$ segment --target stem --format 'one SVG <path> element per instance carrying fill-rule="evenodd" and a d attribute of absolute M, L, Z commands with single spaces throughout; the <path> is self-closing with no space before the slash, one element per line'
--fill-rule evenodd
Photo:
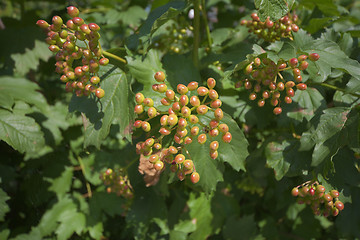
<path fill-rule="evenodd" d="M 90 199 L 92 196 L 92 192 L 91 187 L 88 181 L 86 180 L 86 176 L 85 167 L 81 158 L 81 157 L 78 156 L 78 159 L 81 169 L 82 172 L 86 182 L 87 194 L 87 195 Z"/>
<path fill-rule="evenodd" d="M 193 60 L 195 67 L 199 68 L 198 50 L 200 42 L 200 10 L 199 8 L 200 0 L 195 0 L 193 1 L 194 5 L 194 34 L 193 53 Z"/>
<path fill-rule="evenodd" d="M 360 98 L 360 94 L 354 93 L 349 92 L 344 89 L 336 87 L 336 86 L 325 83 L 310 83 L 313 85 L 318 85 L 329 88 L 335 90 L 348 94 L 349 94 L 358 98 Z"/>
<path fill-rule="evenodd" d="M 102 55 L 103 54 L 108 57 L 115 59 L 124 63 L 125 64 L 127 64 L 127 61 L 124 59 L 118 56 L 106 51 L 102 51 Z"/>
<path fill-rule="evenodd" d="M 212 43 L 212 39 L 210 33 L 209 25 L 208 24 L 207 15 L 205 9 L 205 0 L 202 0 L 201 3 L 201 7 L 203 20 L 205 25 L 206 33 L 209 47 L 211 50 Z"/>

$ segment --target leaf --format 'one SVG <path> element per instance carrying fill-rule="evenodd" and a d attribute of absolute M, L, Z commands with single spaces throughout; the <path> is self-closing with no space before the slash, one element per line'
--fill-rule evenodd
<path fill-rule="evenodd" d="M 10 211 L 10 209 L 8 205 L 6 203 L 10 198 L 5 191 L 3 191 L 0 187 L 0 221 L 4 221 L 6 213 Z"/>
<path fill-rule="evenodd" d="M 51 183 L 51 187 L 50 185 L 49 190 L 55 192 L 59 199 L 60 199 L 70 190 L 73 176 L 73 168 L 71 167 L 65 167 L 65 169 L 58 178 L 54 178 L 54 179 L 50 178 L 47 180 Z"/>
<path fill-rule="evenodd" d="M 14 114 L 8 111 L 0 109 L 0 139 L 4 141 L 16 150 L 22 153 L 26 152 L 33 153 L 38 151 L 44 146 L 45 142 L 43 134 L 40 130 L 40 126 L 32 118 L 21 115 Z"/>
<path fill-rule="evenodd" d="M 224 226 L 223 233 L 224 240 L 225 239 L 241 240 L 244 239 L 254 239 L 255 234 L 257 233 L 257 229 L 254 218 L 254 215 L 246 215 L 240 218 L 237 218 L 234 216 L 228 219 L 227 220 Z"/>
<path fill-rule="evenodd" d="M 133 109 L 134 105 L 133 94 L 131 90 L 125 74 L 122 70 L 109 64 L 99 72 L 100 78 L 102 79 L 101 86 L 105 92 L 105 96 L 97 103 L 93 98 L 85 97 L 77 97 L 73 94 L 69 107 L 69 112 L 79 111 L 85 114 L 86 118 L 84 123 L 85 131 L 85 136 L 84 147 L 92 145 L 100 148 L 101 143 L 109 133 L 112 124 L 119 123 L 121 136 L 125 137 L 131 142 L 131 132 L 134 115 Z"/>
<path fill-rule="evenodd" d="M 84 232 L 85 227 L 86 219 L 84 214 L 76 211 L 70 210 L 66 211 L 64 211 L 60 216 L 58 220 L 61 223 L 55 232 L 57 235 L 59 240 L 65 240 L 70 238 L 73 234 L 75 232 L 79 235 L 83 232 Z"/>
<path fill-rule="evenodd" d="M 359 142 L 358 140 L 357 123 L 359 119 L 358 113 L 355 111 L 351 111 L 350 108 L 341 107 L 337 107 L 324 110 L 324 114 L 320 115 L 320 121 L 317 127 L 312 133 L 310 137 L 315 144 L 314 151 L 312 157 L 312 166 L 318 166 L 322 162 L 327 159 L 331 159 L 343 145 L 349 144 L 351 146 L 358 146 Z"/>
<path fill-rule="evenodd" d="M 324 98 L 319 92 L 316 88 L 311 88 L 309 87 L 305 90 L 301 91 L 297 91 L 295 92 L 295 96 L 292 98 L 294 102 L 298 103 L 298 107 L 293 111 L 287 113 L 287 117 L 288 116 L 300 122 L 302 122 L 303 118 L 305 118 L 308 122 L 312 118 L 317 111 L 320 111 L 326 108 L 326 102 Z"/>
<path fill-rule="evenodd" d="M 25 49 L 25 53 L 23 54 L 17 53 L 19 54 L 12 54 L 11 57 L 15 62 L 15 73 L 17 73 L 22 76 L 23 76 L 30 70 L 34 70 L 38 67 L 40 59 L 41 60 L 46 61 L 52 56 L 52 52 L 48 50 L 48 45 L 44 42 L 37 40 L 35 40 L 35 45 L 33 49 L 32 50 L 28 49 Z"/>
<path fill-rule="evenodd" d="M 285 1 L 279 0 L 255 0 L 255 5 L 258 10 L 258 14 L 260 18 L 260 21 L 265 21 L 268 16 L 271 20 L 275 21 L 279 19 L 285 15 L 289 12 L 289 8 L 287 3 Z"/>
<path fill-rule="evenodd" d="M 42 94 L 37 90 L 40 90 L 39 86 L 33 82 L 23 78 L 17 78 L 10 76 L 2 76 L 0 79 L 0 104 L 6 106 L 11 107 L 15 100 L 21 100 L 29 104 L 33 104 L 38 108 L 43 111 L 46 109 L 47 104 L 46 100 Z"/>
<path fill-rule="evenodd" d="M 299 147 L 300 145 L 299 141 L 295 140 L 281 140 L 279 141 L 272 141 L 267 144 L 265 148 L 266 163 L 270 167 L 274 169 L 275 177 L 278 181 L 282 179 L 289 172 L 291 176 L 295 175 L 301 175 L 303 170 L 307 170 L 310 164 L 307 160 L 311 158 L 310 152 L 299 151 Z"/>
<path fill-rule="evenodd" d="M 211 211 L 211 198 L 209 198 L 203 193 L 200 194 L 200 196 L 196 197 L 195 193 L 191 193 L 190 196 L 189 200 L 187 203 L 190 209 L 190 218 L 192 219 L 192 223 L 196 225 L 196 230 L 190 234 L 188 238 L 189 240 L 206 239 L 212 233 L 213 229 L 211 225 L 211 222 L 213 218 L 213 215 Z"/>

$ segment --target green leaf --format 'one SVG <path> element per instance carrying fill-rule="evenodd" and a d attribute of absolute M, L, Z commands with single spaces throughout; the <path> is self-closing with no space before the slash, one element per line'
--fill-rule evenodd
<path fill-rule="evenodd" d="M 302 170 L 306 170 L 310 164 L 308 160 L 311 156 L 309 152 L 299 151 L 300 142 L 296 140 L 284 140 L 282 141 L 272 141 L 267 144 L 265 150 L 266 162 L 268 166 L 274 169 L 275 177 L 278 181 L 282 179 L 289 171 L 290 175 L 302 175 Z"/>
<path fill-rule="evenodd" d="M 8 111 L 0 109 L 0 139 L 4 141 L 16 150 L 22 153 L 26 152 L 33 153 L 37 152 L 44 146 L 45 142 L 43 134 L 40 130 L 39 125 L 32 118 L 21 115 L 14 114 Z"/>
<path fill-rule="evenodd" d="M 70 190 L 72 181 L 73 173 L 73 168 L 71 167 L 65 167 L 65 169 L 59 177 L 55 179 L 50 178 L 47 180 L 51 183 L 51 187 L 50 185 L 49 190 L 55 192 L 60 200 L 69 190 Z"/>
<path fill-rule="evenodd" d="M 147 13 L 144 9 L 139 6 L 132 6 L 130 7 L 124 11 L 119 11 L 115 9 L 111 9 L 111 10 L 107 12 L 105 17 L 107 21 L 107 24 L 115 24 L 119 21 L 121 21 L 123 25 L 130 25 L 137 26 L 139 25 L 141 21 L 145 19 L 147 15 Z"/>
<path fill-rule="evenodd" d="M 11 198 L 5 193 L 7 192 L 4 192 L 0 187 L 0 221 L 4 221 L 4 218 L 7 212 L 11 211 L 10 210 L 9 206 L 6 204 L 6 200 L 7 201 Z"/>
<path fill-rule="evenodd" d="M 40 90 L 39 86 L 33 82 L 29 80 L 22 78 L 15 78 L 11 76 L 2 76 L 0 79 L 0 104 L 9 107 L 13 106 L 14 100 L 21 100 L 27 103 L 34 105 L 41 110 L 45 110 L 47 105 L 46 99 L 44 97 L 38 90 Z"/>
<path fill-rule="evenodd" d="M 255 5 L 258 10 L 258 14 L 260 18 L 261 21 L 265 21 L 268 16 L 269 16 L 271 20 L 275 21 L 279 19 L 285 15 L 289 12 L 289 8 L 287 3 L 285 1 L 279 0 L 255 0 Z"/>
<path fill-rule="evenodd" d="M 108 65 L 99 72 L 100 78 L 102 79 L 101 86 L 105 92 L 105 96 L 97 103 L 94 98 L 86 97 L 77 97 L 73 94 L 69 107 L 70 112 L 78 111 L 84 113 L 86 117 L 86 120 L 83 116 L 83 120 L 85 129 L 85 136 L 84 147 L 92 145 L 98 148 L 109 133 L 112 124 L 119 123 L 121 136 L 125 137 L 131 142 L 131 132 L 134 115 L 133 109 L 134 105 L 133 94 L 124 72 L 118 68 L 111 65 Z"/>
<path fill-rule="evenodd" d="M 196 226 L 196 230 L 189 235 L 188 240 L 205 239 L 212 233 L 213 229 L 211 225 L 212 219 L 213 219 L 213 215 L 211 211 L 211 196 L 210 198 L 208 197 L 203 193 L 196 197 L 195 193 L 191 193 L 189 201 L 187 203 L 190 209 L 190 217 L 192 221 Z"/>
<path fill-rule="evenodd" d="M 33 49 L 26 49 L 24 54 L 12 54 L 11 57 L 15 62 L 15 73 L 17 73 L 22 76 L 23 76 L 30 70 L 34 70 L 38 67 L 40 59 L 41 60 L 46 61 L 52 56 L 52 52 L 48 50 L 48 45 L 44 42 L 37 40 L 35 40 L 35 45 Z"/>
<path fill-rule="evenodd" d="M 257 229 L 253 215 L 247 215 L 240 218 L 237 218 L 234 216 L 228 219 L 227 220 L 224 226 L 223 233 L 223 235 L 224 239 L 239 240 L 255 239 L 254 238 L 255 234 L 256 236 Z"/>
<path fill-rule="evenodd" d="M 70 238 L 73 234 L 75 232 L 79 235 L 83 232 L 84 232 L 86 220 L 85 215 L 82 213 L 77 212 L 72 210 L 67 210 L 69 211 L 64 211 L 60 216 L 58 220 L 61 223 L 55 232 L 57 235 L 59 240 L 65 240 L 70 239 Z"/>
<path fill-rule="evenodd" d="M 309 121 L 314 115 L 317 111 L 320 111 L 326 108 L 326 103 L 324 98 L 319 92 L 316 88 L 312 88 L 308 87 L 306 90 L 300 91 L 296 91 L 294 96 L 293 99 L 294 102 L 298 103 L 298 107 L 293 111 L 287 113 L 287 117 L 288 116 L 300 122 L 302 122 L 303 118 L 307 119 Z"/>

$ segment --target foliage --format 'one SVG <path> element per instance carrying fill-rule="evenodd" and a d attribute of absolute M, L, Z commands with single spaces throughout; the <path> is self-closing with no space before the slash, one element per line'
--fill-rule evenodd
<path fill-rule="evenodd" d="M 262 0 L 248 1 L 212 0 L 172 1 L 164 0 L 144 1 L 32 1 L 18 0 L 1 2 L 0 19 L 0 147 L 2 155 L 0 162 L 0 240 L 68 239 L 356 239 L 360 238 L 360 148 L 359 144 L 360 52 L 360 3 L 354 0 L 298 0 Z M 230 144 L 222 144 L 221 135 L 210 139 L 220 141 L 218 157 L 210 158 L 210 141 L 204 144 L 193 141 L 186 148 L 201 178 L 194 185 L 188 176 L 181 182 L 168 164 L 162 171 L 140 169 L 141 162 L 149 160 L 136 147 L 147 139 L 158 136 L 160 115 L 148 121 L 154 131 L 148 133 L 132 128 L 135 120 L 135 94 L 139 92 L 154 99 L 154 105 L 164 112 L 169 108 L 160 104 L 164 94 L 154 91 L 154 74 L 159 71 L 165 72 L 167 88 L 176 91 L 178 85 L 193 82 L 205 87 L 209 78 L 214 78 L 224 116 L 221 121 L 229 126 L 232 137 Z M 101 87 L 106 94 L 100 99 L 91 94 L 80 97 L 66 91 L 55 70 L 56 61 L 44 40 L 48 36 L 34 23 L 41 18 L 50 23 L 55 15 L 61 16 L 65 23 L 69 18 L 65 8 L 72 4 L 79 8 L 81 18 L 88 23 L 96 23 L 101 27 L 99 43 L 110 63 L 102 66 L 97 74 L 101 79 Z M 320 215 L 318 198 L 324 191 L 300 193 L 298 198 L 292 197 L 291 192 L 320 187 L 340 192 L 330 202 L 343 210 L 327 217 Z M 268 98 L 261 107 L 259 95 L 266 89 L 276 96 L 278 88 L 268 90 L 267 78 L 271 82 L 289 84 L 274 106 Z M 209 125 L 214 113 L 198 114 L 202 126 Z M 174 134 L 161 138 L 164 148 L 174 144 Z M 147 172 L 157 184 L 151 186 L 141 173 Z M 294 69 L 303 67 L 300 78 Z M 286 19 L 291 15 L 297 27 Z M 311 199 L 309 206 L 298 203 Z M 255 70 L 265 73 L 257 78 Z M 322 209 L 331 209 L 321 202 Z M 290 86 L 294 80 L 298 87 Z M 308 59 L 300 61 L 302 55 Z M 252 87 L 241 86 L 250 83 Z M 212 130 L 204 127 L 202 131 Z"/>

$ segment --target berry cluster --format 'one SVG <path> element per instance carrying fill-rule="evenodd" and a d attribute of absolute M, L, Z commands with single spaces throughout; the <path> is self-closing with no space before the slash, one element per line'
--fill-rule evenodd
<path fill-rule="evenodd" d="M 200 174 L 196 172 L 194 164 L 189 153 L 186 149 L 186 145 L 191 143 L 196 139 L 200 144 L 204 144 L 208 139 L 222 134 L 222 139 L 225 143 L 229 143 L 232 138 L 228 125 L 220 122 L 225 114 L 221 109 L 222 102 L 218 97 L 218 93 L 214 88 L 216 84 L 216 80 L 210 77 L 207 81 L 207 87 L 198 87 L 198 82 L 192 82 L 187 85 L 179 84 L 177 87 L 178 96 L 173 90 L 167 88 L 167 86 L 164 82 L 166 78 L 164 72 L 158 72 L 153 76 L 159 84 L 153 84 L 153 90 L 165 95 L 161 100 L 161 105 L 170 107 L 165 111 L 161 111 L 154 106 L 154 102 L 151 98 L 147 98 L 141 93 L 137 93 L 135 97 L 136 102 L 135 111 L 138 115 L 140 120 L 135 121 L 134 126 L 141 129 L 146 132 L 150 132 L 151 126 L 148 120 L 158 117 L 160 122 L 159 137 L 152 137 L 143 142 L 137 143 L 137 153 L 148 157 L 148 161 L 152 163 L 157 172 L 163 170 L 164 166 L 164 162 L 171 164 L 171 171 L 176 172 L 179 179 L 184 181 L 185 175 L 191 174 L 191 181 L 196 184 L 200 178 Z M 219 141 L 211 141 L 209 154 L 212 159 L 216 159 L 218 156 Z M 206 125 L 198 120 L 198 116 L 207 114 L 208 111 L 213 112 L 213 119 Z M 173 145 L 163 148 L 161 139 L 173 133 Z"/>
<path fill-rule="evenodd" d="M 296 32 L 300 29 L 296 24 L 298 17 L 296 14 L 292 15 L 289 13 L 285 16 L 275 21 L 275 22 L 271 21 L 269 17 L 263 22 L 261 22 L 257 14 L 253 13 L 251 16 L 252 20 L 242 20 L 240 24 L 246 26 L 249 30 L 247 31 L 255 33 L 259 38 L 263 38 L 265 41 L 272 42 L 279 40 L 282 38 L 288 38 L 292 39 L 292 31 Z"/>
<path fill-rule="evenodd" d="M 99 32 L 100 28 L 96 23 L 92 23 L 86 24 L 83 19 L 79 17 L 79 10 L 73 6 L 69 6 L 66 11 L 72 19 L 68 20 L 64 25 L 63 20 L 60 16 L 53 16 L 51 25 L 44 20 L 38 20 L 36 24 L 47 32 L 46 42 L 50 45 L 48 49 L 56 54 L 56 72 L 63 75 L 59 79 L 66 84 L 65 88 L 67 92 L 74 92 L 78 96 L 87 96 L 94 92 L 97 98 L 103 98 L 105 92 L 99 85 L 101 79 L 98 76 L 99 67 L 107 65 L 110 61 L 102 55 L 99 43 L 100 36 Z"/>
<path fill-rule="evenodd" d="M 293 188 L 291 194 L 298 197 L 297 202 L 299 204 L 304 204 L 310 205 L 312 210 L 315 215 L 322 215 L 326 217 L 331 216 L 329 215 L 336 216 L 344 209 L 344 205 L 338 198 L 340 193 L 336 190 L 332 190 L 326 193 L 325 187 L 317 182 L 312 183 L 308 182 Z"/>
<path fill-rule="evenodd" d="M 100 173 L 100 178 L 107 187 L 106 189 L 108 193 L 115 193 L 119 196 L 121 196 L 125 198 L 126 199 L 132 199 L 133 195 L 132 188 L 129 181 L 127 177 L 121 169 L 115 170 L 108 168 L 106 171 L 101 174 Z"/>
<path fill-rule="evenodd" d="M 183 16 L 180 16 L 177 21 L 170 25 L 166 27 L 167 33 L 168 34 L 163 34 L 158 37 L 154 42 L 152 45 L 153 47 L 161 49 L 167 52 L 182 53 L 185 49 L 188 50 L 189 48 L 189 41 L 192 37 L 193 35 L 192 30 L 193 32 L 193 28 L 187 21 Z"/>
<path fill-rule="evenodd" d="M 302 80 L 301 71 L 307 69 L 308 65 L 307 59 L 313 61 L 317 61 L 320 57 L 316 52 L 309 55 L 301 55 L 297 58 L 292 58 L 287 61 L 281 59 L 276 63 L 266 57 L 262 59 L 258 57 L 254 59 L 251 63 L 246 66 L 244 72 L 248 77 L 236 83 L 234 86 L 238 88 L 242 86 L 246 89 L 250 91 L 249 99 L 254 100 L 258 99 L 258 107 L 264 107 L 266 99 L 269 99 L 271 105 L 275 107 L 273 111 L 276 116 L 282 112 L 280 105 L 282 101 L 288 104 L 292 103 L 292 98 L 295 94 L 295 87 L 300 90 L 306 90 L 307 86 Z M 295 80 L 285 81 L 281 73 L 283 71 L 291 71 Z M 285 92 L 285 95 L 280 93 Z"/>

